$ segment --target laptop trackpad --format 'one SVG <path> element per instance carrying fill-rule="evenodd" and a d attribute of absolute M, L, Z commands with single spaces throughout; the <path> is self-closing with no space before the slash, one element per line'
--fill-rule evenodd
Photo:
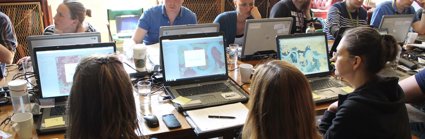
<path fill-rule="evenodd" d="M 217 102 L 217 98 L 213 95 L 204 95 L 206 96 L 201 96 L 199 97 L 202 103 L 204 103 Z"/>
<path fill-rule="evenodd" d="M 336 92 L 332 89 L 324 89 L 320 90 L 314 91 L 314 93 L 322 97 L 333 97 L 338 94 L 336 93 L 338 92 Z"/>

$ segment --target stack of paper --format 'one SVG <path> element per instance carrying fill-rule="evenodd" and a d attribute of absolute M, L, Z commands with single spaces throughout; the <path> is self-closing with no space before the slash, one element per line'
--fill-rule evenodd
<path fill-rule="evenodd" d="M 241 126 L 245 123 L 247 117 L 248 111 L 248 110 L 245 105 L 239 102 L 239 103 L 230 104 L 213 107 L 206 108 L 194 110 L 186 111 L 187 116 L 186 118 L 191 125 L 195 128 L 195 130 L 198 134 L 201 133 L 218 130 L 232 127 Z M 223 116 L 226 118 L 217 118 L 217 115 L 218 116 Z M 209 116 L 215 116 L 216 118 L 209 118 Z"/>

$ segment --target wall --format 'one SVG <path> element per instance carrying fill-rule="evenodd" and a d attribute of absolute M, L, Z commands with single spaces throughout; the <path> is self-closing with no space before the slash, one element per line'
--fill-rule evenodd
<path fill-rule="evenodd" d="M 92 17 L 88 17 L 87 16 L 86 21 L 93 25 L 101 34 L 102 36 L 102 42 L 107 42 L 109 41 L 109 37 L 107 28 L 106 24 L 108 23 L 107 18 L 107 9 L 137 9 L 142 8 L 146 9 L 155 5 L 156 5 L 157 1 L 158 0 L 79 0 L 87 9 L 91 9 L 92 13 Z M 62 3 L 62 0 L 48 0 L 48 2 L 52 10 L 52 18 L 56 15 L 56 10 L 59 4 Z M 140 4 L 135 4 L 135 3 L 139 3 Z"/>

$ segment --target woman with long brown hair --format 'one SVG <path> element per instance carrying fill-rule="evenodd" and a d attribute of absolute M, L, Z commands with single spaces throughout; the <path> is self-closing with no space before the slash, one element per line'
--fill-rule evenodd
<path fill-rule="evenodd" d="M 132 85 L 128 75 L 124 69 L 121 61 L 116 56 L 95 56 L 82 59 L 77 67 L 74 75 L 73 84 L 68 102 L 69 103 L 68 116 L 69 126 L 67 132 L 67 137 L 72 139 L 93 138 L 138 138 L 136 131 L 138 128 L 138 123 Z"/>
<path fill-rule="evenodd" d="M 315 105 L 312 98 L 312 93 L 307 79 L 298 69 L 286 62 L 282 61 L 274 60 L 260 66 L 256 69 L 251 86 L 251 97 L 248 104 L 249 112 L 247 120 L 242 132 L 242 139 L 270 139 L 274 138 L 279 139 L 318 139 L 320 136 L 316 128 L 315 119 Z"/>

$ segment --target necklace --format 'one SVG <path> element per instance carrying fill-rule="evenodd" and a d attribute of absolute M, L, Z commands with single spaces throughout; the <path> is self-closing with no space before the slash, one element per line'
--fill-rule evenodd
<path fill-rule="evenodd" d="M 348 6 L 349 5 L 346 5 L 346 9 L 350 19 L 351 24 L 352 23 L 357 27 L 358 26 L 359 18 L 358 13 L 359 15 L 358 10 L 357 8 L 356 10 L 356 14 L 357 12 L 356 18 L 357 19 L 353 21 L 352 15 L 350 14 L 353 14 L 349 11 Z"/>

